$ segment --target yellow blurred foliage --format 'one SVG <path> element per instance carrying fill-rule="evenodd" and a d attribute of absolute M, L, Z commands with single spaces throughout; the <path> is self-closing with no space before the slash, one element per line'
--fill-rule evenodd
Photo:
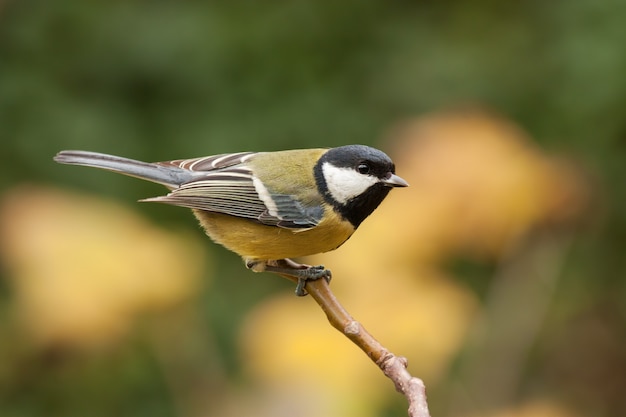
<path fill-rule="evenodd" d="M 545 155 L 514 123 L 481 111 L 435 113 L 404 123 L 393 131 L 387 140 L 399 174 L 411 184 L 410 188 L 395 190 L 349 242 L 336 251 L 309 259 L 309 263 L 323 263 L 333 271 L 332 289 L 344 305 L 383 345 L 399 356 L 407 356 L 411 373 L 424 379 L 428 387 L 445 377 L 481 307 L 476 295 L 442 267 L 447 258 L 458 255 L 499 260 L 505 257 L 537 227 L 570 222 L 582 212 L 588 201 L 587 188 L 577 172 L 563 160 Z M 201 234 L 166 231 L 150 223 L 126 207 L 109 201 L 51 188 L 21 185 L 6 193 L 0 201 L 0 251 L 14 296 L 11 300 L 20 326 L 40 346 L 95 346 L 110 343 L 126 333 L 139 315 L 174 305 L 193 295 L 205 273 L 203 245 L 208 244 Z M 257 391 L 234 391 L 220 400 L 225 415 L 254 413 L 257 417 L 340 415 L 377 416 L 395 392 L 392 385 L 356 346 L 333 329 L 313 300 L 299 298 L 290 293 L 275 295 L 251 310 L 239 334 L 243 368 L 257 385 Z M 539 402 L 496 413 L 493 417 L 570 417 L 569 413 L 550 403 Z"/>
<path fill-rule="evenodd" d="M 376 415 L 376 406 L 382 405 L 394 390 L 392 385 L 357 347 L 331 327 L 317 305 L 310 300 L 302 300 L 290 294 L 284 294 L 267 301 L 250 314 L 242 332 L 241 347 L 246 367 L 265 388 L 269 385 L 278 393 L 299 387 L 315 397 L 317 403 L 322 398 L 336 407 L 330 415 Z M 382 285 L 354 282 L 351 290 L 343 291 L 339 298 L 349 311 L 381 342 L 397 354 L 409 356 L 411 369 L 416 374 L 433 382 L 439 376 L 460 343 L 475 307 L 475 302 L 472 296 L 443 278 L 421 286 L 412 277 L 381 276 Z M 353 276 L 346 272 L 335 276 L 349 278 Z"/>
<path fill-rule="evenodd" d="M 471 253 L 499 256 L 514 246 L 528 232 L 538 225 L 567 221 L 580 214 L 588 200 L 587 190 L 578 173 L 562 159 L 547 156 L 533 144 L 531 138 L 511 121 L 477 110 L 437 113 L 404 123 L 391 134 L 389 140 L 399 174 L 407 179 L 411 185 L 409 192 L 396 192 L 369 222 L 378 223 L 388 218 L 396 219 L 395 227 L 376 230 L 399 239 L 403 244 L 393 246 L 392 256 L 419 257 L 424 260 L 445 256 L 451 251 L 460 248 Z"/>
<path fill-rule="evenodd" d="M 139 314 L 166 308 L 187 299 L 197 288 L 206 268 L 199 236 L 183 233 L 166 231 L 148 222 L 127 207 L 102 199 L 50 188 L 31 186 L 19 186 L 5 193 L 0 203 L 0 254 L 3 258 L 14 293 L 13 302 L 20 324 L 36 343 L 46 346 L 57 344 L 72 346 L 92 346 L 109 343 L 125 333 Z"/>
<path fill-rule="evenodd" d="M 471 417 L 576 417 L 580 415 L 556 403 L 546 400 L 535 400 L 518 406 L 486 413 L 482 413 Z"/>
<path fill-rule="evenodd" d="M 394 190 L 381 206 L 361 227 L 350 241 L 336 251 L 309 259 L 312 264 L 322 263 L 333 271 L 332 288 L 346 308 L 384 345 L 396 354 L 408 357 L 411 373 L 425 379 L 427 386 L 443 376 L 462 343 L 479 306 L 475 295 L 441 270 L 440 261 L 455 254 L 495 258 L 504 256 L 527 234 L 538 225 L 568 221 L 585 206 L 587 196 L 575 171 L 560 160 L 545 156 L 518 127 L 508 121 L 481 111 L 468 111 L 433 114 L 405 123 L 394 131 L 388 140 L 398 173 L 409 182 L 410 188 Z M 393 393 L 393 386 L 357 348 L 331 328 L 311 300 L 300 300 L 288 294 L 269 300 L 250 314 L 241 339 L 245 362 L 259 383 L 286 389 L 297 381 L 309 381 L 306 389 L 319 392 L 321 398 L 336 406 L 332 415 L 377 415 L 379 406 Z"/>

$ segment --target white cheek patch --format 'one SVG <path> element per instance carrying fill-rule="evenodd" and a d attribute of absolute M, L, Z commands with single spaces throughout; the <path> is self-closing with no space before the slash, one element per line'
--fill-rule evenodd
<path fill-rule="evenodd" d="M 322 171 L 330 194 L 334 200 L 341 204 L 345 204 L 351 199 L 363 193 L 370 187 L 380 180 L 373 176 L 360 174 L 352 168 L 340 168 L 332 165 L 327 162 L 322 165 Z"/>

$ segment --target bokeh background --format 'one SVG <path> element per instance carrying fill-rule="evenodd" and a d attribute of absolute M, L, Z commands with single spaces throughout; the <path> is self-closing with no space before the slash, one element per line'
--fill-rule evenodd
<path fill-rule="evenodd" d="M 412 187 L 395 191 L 342 249 L 308 260 L 325 264 L 334 271 L 333 288 L 348 310 L 389 349 L 409 359 L 409 371 L 425 380 L 433 416 L 613 417 L 626 415 L 626 1 L 612 0 L 388 2 L 384 1 L 160 1 L 0 0 L 0 416 L 231 416 L 374 417 L 406 415 L 406 403 L 368 358 L 330 327 L 312 299 L 294 297 L 292 283 L 274 276 L 251 274 L 237 257 L 205 239 L 188 210 L 134 202 L 164 192 L 159 186 L 97 170 L 56 165 L 51 158 L 60 149 L 87 149 L 153 161 L 246 150 L 272 150 L 365 143 L 388 152 Z"/>

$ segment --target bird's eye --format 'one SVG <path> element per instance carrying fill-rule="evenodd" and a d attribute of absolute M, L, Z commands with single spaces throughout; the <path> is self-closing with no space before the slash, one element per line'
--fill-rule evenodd
<path fill-rule="evenodd" d="M 362 163 L 357 166 L 357 171 L 361 174 L 366 175 L 370 173 L 370 167 L 369 165 L 365 163 Z"/>

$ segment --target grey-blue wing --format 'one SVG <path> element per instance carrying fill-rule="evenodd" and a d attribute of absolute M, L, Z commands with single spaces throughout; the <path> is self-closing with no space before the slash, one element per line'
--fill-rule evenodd
<path fill-rule="evenodd" d="M 161 162 L 156 163 L 165 166 L 173 166 L 195 172 L 202 173 L 209 172 L 235 166 L 243 166 L 245 162 L 256 155 L 256 152 L 241 152 L 237 153 L 222 154 L 190 159 L 183 159 Z"/>
<path fill-rule="evenodd" d="M 276 209 L 272 211 L 267 210 L 259 217 L 259 221 L 264 224 L 273 225 L 281 227 L 289 228 L 306 229 L 314 227 L 321 221 L 324 213 L 324 208 L 320 205 L 308 206 L 288 195 L 284 194 L 270 194 Z"/>
<path fill-rule="evenodd" d="M 225 214 L 251 220 L 262 224 L 292 229 L 307 229 L 317 226 L 323 215 L 323 207 L 318 205 L 310 206 L 299 201 L 292 195 L 272 193 L 261 186 L 262 190 L 257 190 L 252 170 L 244 163 L 255 153 L 241 153 L 220 155 L 202 158 L 164 162 L 158 164 L 174 166 L 193 171 L 194 179 L 171 191 L 168 195 L 147 199 L 141 201 L 160 202 L 193 209 Z M 258 194 L 263 192 L 263 198 Z"/>

